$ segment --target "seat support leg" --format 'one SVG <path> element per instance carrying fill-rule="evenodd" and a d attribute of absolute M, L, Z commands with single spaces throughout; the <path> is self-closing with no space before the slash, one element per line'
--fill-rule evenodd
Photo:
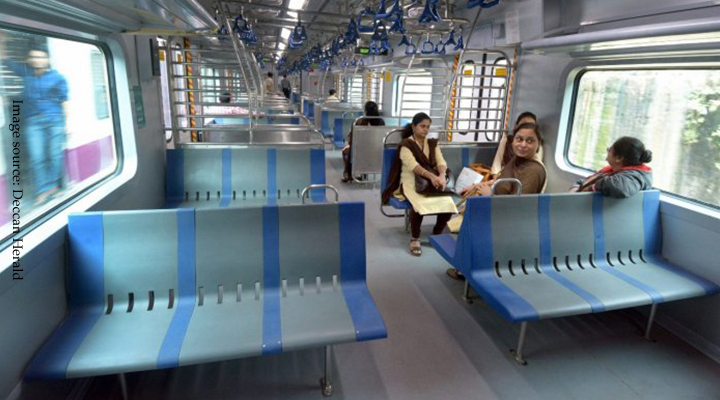
<path fill-rule="evenodd" d="M 119 373 L 118 376 L 121 390 L 122 398 L 124 400 L 129 400 L 127 386 L 125 375 L 124 373 Z"/>
<path fill-rule="evenodd" d="M 463 293 L 462 298 L 467 304 L 472 304 L 473 302 L 472 298 L 470 296 L 470 287 L 468 279 L 466 278 L 465 280 Z"/>
<path fill-rule="evenodd" d="M 522 352 L 524 344 L 525 336 L 526 334 L 527 322 L 521 322 L 521 328 L 520 335 L 518 343 L 517 350 L 511 350 L 511 353 L 516 362 L 517 362 L 521 365 L 527 365 L 527 361 L 523 357 Z"/>
<path fill-rule="evenodd" d="M 325 346 L 324 355 L 324 377 L 320 381 L 323 396 L 328 397 L 332 396 L 331 374 L 332 360 L 332 346 Z"/>
<path fill-rule="evenodd" d="M 646 340 L 651 340 L 650 335 L 652 326 L 655 316 L 657 308 L 657 304 L 652 304 L 650 312 L 644 337 L 645 337 Z"/>

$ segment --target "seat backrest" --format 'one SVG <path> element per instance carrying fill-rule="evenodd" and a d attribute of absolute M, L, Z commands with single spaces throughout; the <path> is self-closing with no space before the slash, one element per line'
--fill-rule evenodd
<path fill-rule="evenodd" d="M 326 184 L 325 170 L 325 153 L 324 149 L 276 149 L 277 156 L 276 179 L 276 188 L 279 198 L 294 198 L 299 200 L 303 189 L 311 184 Z M 324 197 L 324 190 L 312 190 L 311 195 L 313 201 L 323 201 Z"/>
<path fill-rule="evenodd" d="M 528 272 L 538 264 L 540 258 L 538 215 L 538 196 L 528 195 L 530 196 L 495 196 L 491 198 L 491 219 L 493 259 L 502 275 L 507 273 L 514 275 L 523 273 L 520 269 L 525 268 Z"/>
<path fill-rule="evenodd" d="M 188 150 L 184 149 L 173 149 L 167 150 L 166 180 L 166 198 L 171 201 L 181 201 L 185 199 L 194 200 L 204 200 L 209 197 L 215 200 L 218 196 L 217 192 L 222 190 L 223 180 L 223 149 L 210 148 Z"/>
<path fill-rule="evenodd" d="M 465 147 L 453 146 L 443 146 L 441 143 L 440 148 L 444 158 L 449 168 L 455 176 L 459 175 L 463 168 L 468 166 L 471 164 L 478 164 L 491 165 L 495 152 L 495 148 L 491 147 L 480 147 L 473 145 Z"/>
<path fill-rule="evenodd" d="M 196 209 L 196 248 L 195 252 L 197 261 L 196 287 L 199 295 L 204 296 L 204 302 L 209 304 L 219 302 L 219 296 L 226 296 L 222 301 L 235 301 L 254 298 L 256 290 L 264 288 L 263 217 L 263 208 Z"/>
<path fill-rule="evenodd" d="M 325 184 L 325 149 L 306 149 L 243 148 L 201 149 L 176 149 L 167 151 L 168 164 L 166 171 L 166 198 L 172 202 L 187 200 L 192 201 L 215 201 L 235 199 L 239 200 L 258 198 L 274 199 L 291 197 L 300 200 L 301 190 L 311 184 Z M 310 193 L 314 201 L 322 201 L 325 193 L 319 190 Z"/>
<path fill-rule="evenodd" d="M 523 274 L 523 267 L 528 272 L 539 264 L 540 250 L 540 234 L 538 224 L 538 196 L 533 195 L 511 196 L 477 197 L 468 199 L 465 215 L 458 239 L 458 249 L 455 260 L 463 271 L 469 271 L 475 269 L 491 270 L 499 276 Z"/>
<path fill-rule="evenodd" d="M 157 307 L 167 308 L 180 297 L 194 296 L 193 285 L 187 285 L 187 276 L 194 274 L 194 211 L 186 209 L 176 210 L 127 211 L 77 214 L 70 216 L 68 225 L 70 256 L 70 303 L 73 308 L 103 307 L 105 311 L 114 311 L 146 310 Z"/>
<path fill-rule="evenodd" d="M 395 126 L 355 126 L 353 129 L 353 139 L 352 154 L 353 172 L 357 174 L 374 173 L 382 173 L 384 148 L 383 147 L 383 141 L 386 133 L 399 128 Z"/>
<path fill-rule="evenodd" d="M 557 269 L 571 269 L 591 267 L 591 257 L 595 257 L 595 240 L 593 228 L 593 206 L 594 198 L 600 194 L 588 193 L 561 193 L 563 194 L 543 195 L 539 196 L 539 213 L 542 242 L 541 246 L 547 246 L 542 262 L 548 264 L 557 263 Z"/>
<path fill-rule="evenodd" d="M 599 196 L 595 199 L 596 237 L 603 240 L 596 240 L 596 248 L 597 256 L 608 261 L 612 265 L 626 263 L 630 257 L 637 261 L 647 255 L 659 254 L 662 246 L 659 213 L 659 191 L 641 191 L 630 198 L 620 199 Z"/>
<path fill-rule="evenodd" d="M 380 192 L 382 193 L 386 188 L 388 184 L 389 176 L 392 165 L 396 157 L 397 153 L 397 148 L 384 148 L 383 151 L 382 167 L 381 182 Z"/>

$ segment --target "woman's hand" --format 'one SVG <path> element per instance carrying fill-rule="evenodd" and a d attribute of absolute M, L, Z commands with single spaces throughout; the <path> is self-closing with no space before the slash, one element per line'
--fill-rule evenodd
<path fill-rule="evenodd" d="M 431 177 L 429 178 L 431 182 L 436 189 L 439 189 L 444 188 L 444 184 L 442 178 L 438 176 L 431 173 L 430 175 Z"/>
<path fill-rule="evenodd" d="M 476 185 L 479 189 L 479 193 L 483 196 L 490 196 L 491 194 L 491 188 L 495 181 L 491 179 L 491 181 L 482 182 Z"/>
<path fill-rule="evenodd" d="M 447 186 L 447 181 L 446 177 L 444 173 L 442 173 L 439 177 L 441 182 L 441 186 L 442 190 L 445 190 Z"/>

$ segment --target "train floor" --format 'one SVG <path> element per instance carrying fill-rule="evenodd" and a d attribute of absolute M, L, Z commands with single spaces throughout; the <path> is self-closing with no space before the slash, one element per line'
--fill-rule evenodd
<path fill-rule="evenodd" d="M 386 218 L 379 213 L 379 188 L 366 185 L 340 183 L 342 160 L 338 151 L 328 151 L 327 181 L 340 189 L 341 201 L 357 201 L 366 203 L 366 233 L 369 288 L 387 325 L 389 337 L 383 340 L 334 346 L 332 375 L 333 397 L 337 399 L 462 399 L 633 400 L 720 399 L 720 365 L 656 324 L 653 330 L 654 341 L 645 341 L 640 333 L 645 325 L 644 315 L 636 309 L 529 323 L 525 351 L 529 364 L 521 367 L 510 357 L 508 349 L 515 347 L 520 327 L 504 320 L 479 298 L 469 305 L 461 299 L 463 283 L 449 279 L 445 272 L 449 265 L 425 242 L 421 258 L 412 257 L 407 250 L 409 237 L 404 231 L 402 219 Z M 322 399 L 318 382 L 323 370 L 323 349 L 314 349 L 246 359 L 165 370 L 127 374 L 128 392 L 132 400 L 159 400 Z M 66 388 L 73 399 L 112 400 L 122 398 L 117 377 L 107 376 L 71 383 L 28 383 L 21 398 L 48 400 Z M 428 217 L 423 230 L 423 242 L 435 219 Z"/>

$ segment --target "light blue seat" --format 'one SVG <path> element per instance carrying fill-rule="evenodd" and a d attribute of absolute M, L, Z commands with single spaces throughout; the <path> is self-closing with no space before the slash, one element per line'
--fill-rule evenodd
<path fill-rule="evenodd" d="M 363 203 L 295 206 L 273 206 L 203 210 L 186 209 L 92 213 L 72 215 L 69 221 L 69 316 L 42 348 L 27 369 L 27 379 L 61 379 L 149 370 L 225 360 L 386 337 L 386 328 L 366 285 L 366 259 Z"/>
<path fill-rule="evenodd" d="M 325 153 L 323 149 L 223 148 L 198 148 L 167 150 L 166 185 L 166 194 L 167 208 L 185 207 L 206 208 L 255 206 L 267 204 L 298 204 L 302 202 L 301 195 L 304 188 L 312 184 L 325 184 Z M 314 189 L 309 192 L 312 202 L 326 202 L 324 189 Z"/>
<path fill-rule="evenodd" d="M 662 250 L 658 191 L 646 191 L 627 199 L 610 199 L 594 193 L 488 197 L 470 199 L 457 241 L 452 235 L 431 236 L 431 243 L 444 258 L 464 273 L 470 285 L 502 316 L 512 322 L 523 322 L 520 351 L 527 321 L 598 312 L 653 304 L 647 334 L 658 303 L 712 294 L 720 291 L 718 285 L 669 263 L 660 256 Z M 523 363 L 522 354 L 519 350 L 516 358 Z"/>
<path fill-rule="evenodd" d="M 360 111 L 356 112 L 342 112 L 334 118 L 334 121 L 332 131 L 333 143 L 337 149 L 344 148 L 347 142 L 347 137 L 356 118 L 363 116 L 364 112 Z"/>

